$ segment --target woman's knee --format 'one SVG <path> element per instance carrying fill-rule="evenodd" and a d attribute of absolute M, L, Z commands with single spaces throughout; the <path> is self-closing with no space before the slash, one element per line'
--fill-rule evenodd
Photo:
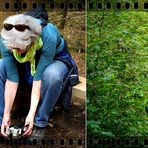
<path fill-rule="evenodd" d="M 4 69 L 4 64 L 3 59 L 0 59 L 0 70 L 3 69 Z"/>
<path fill-rule="evenodd" d="M 6 71 L 4 63 L 2 59 L 0 59 L 0 78 L 6 78 Z"/>
<path fill-rule="evenodd" d="M 51 84 L 62 83 L 63 82 L 63 78 L 61 74 L 57 72 L 53 71 L 51 70 L 53 69 L 49 70 L 51 69 L 46 69 L 43 74 L 42 81 L 46 83 Z"/>
<path fill-rule="evenodd" d="M 51 84 L 59 82 L 57 83 L 63 83 L 63 81 L 68 72 L 68 70 L 67 66 L 63 63 L 59 61 L 55 62 L 55 63 L 51 65 L 46 68 L 43 74 L 42 80 L 48 83 L 52 83 Z"/>

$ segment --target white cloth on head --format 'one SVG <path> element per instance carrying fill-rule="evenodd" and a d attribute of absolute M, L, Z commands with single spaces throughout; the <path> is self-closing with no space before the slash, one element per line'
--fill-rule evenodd
<path fill-rule="evenodd" d="M 13 27 L 12 29 L 8 31 L 3 28 L 1 32 L 2 37 L 5 45 L 8 49 L 12 50 L 16 48 L 18 48 L 22 50 L 26 49 L 28 45 L 30 45 L 32 41 L 36 40 L 37 37 L 41 34 L 42 30 L 42 29 L 41 25 L 37 22 L 35 18 L 22 14 L 17 14 L 19 15 L 14 15 L 7 18 L 4 22 L 5 25 L 5 23 L 14 25 L 19 24 L 23 24 L 29 26 L 30 30 L 28 29 L 26 29 L 23 31 L 22 32 L 17 30 Z"/>

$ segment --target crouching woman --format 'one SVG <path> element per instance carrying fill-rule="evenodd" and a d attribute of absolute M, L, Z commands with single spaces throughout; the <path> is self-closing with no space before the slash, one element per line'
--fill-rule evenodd
<path fill-rule="evenodd" d="M 8 17 L 4 22 L 2 31 L 1 32 L 1 39 L 0 46 L 2 57 L 0 61 L 0 94 L 1 92 L 0 101 L 0 116 L 1 134 L 6 137 L 9 136 L 5 133 L 5 129 L 11 125 L 11 121 L 10 114 L 17 91 L 19 83 L 26 81 L 28 84 L 32 86 L 31 95 L 30 108 L 27 116 L 25 120 L 25 125 L 28 125 L 28 128 L 24 130 L 23 136 L 29 136 L 34 133 L 36 136 L 40 136 L 35 133 L 35 131 L 45 128 L 48 124 L 48 120 L 53 109 L 60 96 L 62 89 L 64 81 L 71 70 L 77 75 L 77 67 L 75 63 L 68 52 L 68 48 L 66 42 L 57 29 L 53 24 L 49 23 L 42 25 L 42 20 L 23 14 L 19 14 L 12 16 Z M 44 134 L 43 131 L 38 134 Z"/>

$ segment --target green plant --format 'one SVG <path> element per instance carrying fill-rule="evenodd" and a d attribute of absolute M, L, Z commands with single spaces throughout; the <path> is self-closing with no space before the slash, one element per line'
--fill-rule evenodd
<path fill-rule="evenodd" d="M 94 136 L 101 136 L 110 137 L 130 135 L 147 135 L 148 126 L 147 119 L 147 115 L 145 112 L 145 107 L 148 97 L 147 92 L 148 88 L 147 81 L 148 76 L 147 73 L 147 62 L 146 62 L 148 50 L 148 35 L 147 33 L 148 15 L 146 12 L 136 12 L 132 11 L 128 12 L 124 11 L 112 11 L 103 10 L 105 11 L 92 12 L 88 12 L 87 17 L 87 101 L 88 99 L 87 105 L 88 135 Z"/>

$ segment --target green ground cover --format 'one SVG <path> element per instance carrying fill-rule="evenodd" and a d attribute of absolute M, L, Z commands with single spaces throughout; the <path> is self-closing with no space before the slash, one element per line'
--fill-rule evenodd
<path fill-rule="evenodd" d="M 102 136 L 107 137 L 130 136 L 148 136 L 148 116 L 145 111 L 145 107 L 148 100 L 148 92 L 147 94 L 148 86 L 148 17 L 148 12 L 130 11 L 111 11 L 103 10 L 97 12 L 89 11 L 87 14 L 87 116 L 88 136 L 95 137 Z"/>

